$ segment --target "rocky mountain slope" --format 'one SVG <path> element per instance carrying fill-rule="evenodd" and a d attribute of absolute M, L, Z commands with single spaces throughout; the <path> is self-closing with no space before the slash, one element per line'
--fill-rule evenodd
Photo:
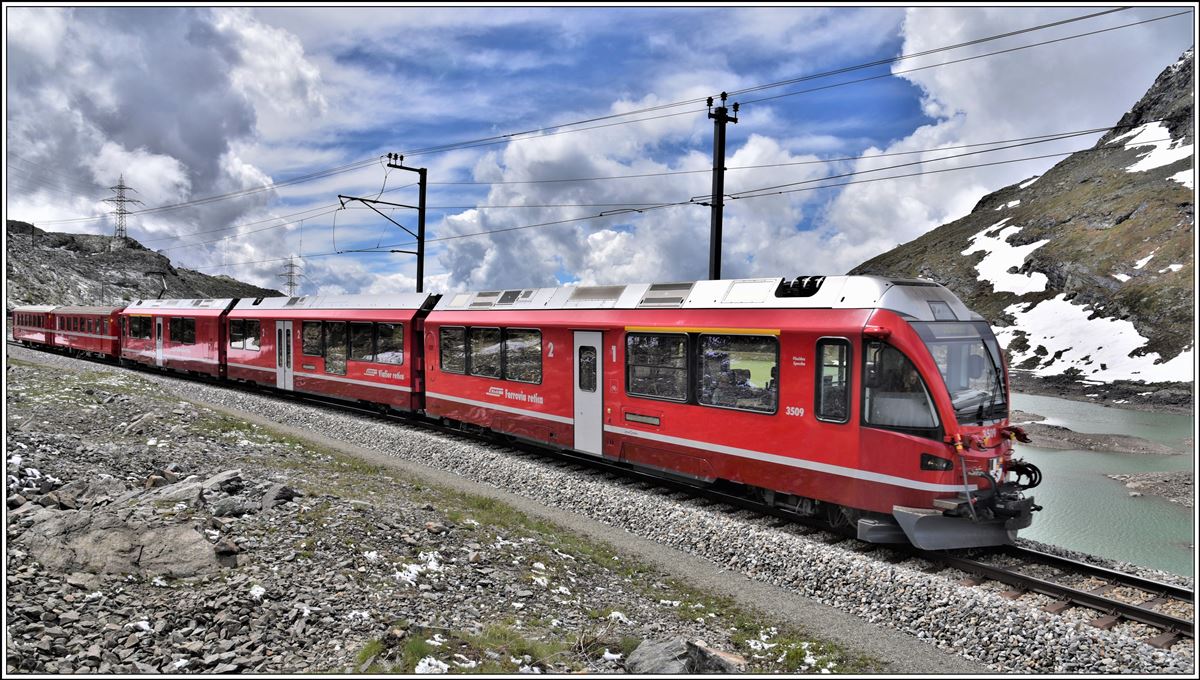
<path fill-rule="evenodd" d="M 1178 61 L 1164 70 L 1141 100 L 1092 149 L 1069 156 L 1045 173 L 983 197 L 970 214 L 857 266 L 851 273 L 925 277 L 942 283 L 993 323 L 1013 365 L 1033 376 L 1093 384 L 1191 382 L 1194 377 L 1193 301 L 1194 297 L 1193 52 L 1189 49 Z"/>
<path fill-rule="evenodd" d="M 191 270 L 174 267 L 166 256 L 150 250 L 131 238 L 121 246 L 108 236 L 46 232 L 24 222 L 7 220 L 6 280 L 7 288 L 6 309 L 26 304 L 118 304 L 142 298 L 210 298 L 282 296 L 281 292 L 244 283 L 227 276 L 211 276 Z"/>

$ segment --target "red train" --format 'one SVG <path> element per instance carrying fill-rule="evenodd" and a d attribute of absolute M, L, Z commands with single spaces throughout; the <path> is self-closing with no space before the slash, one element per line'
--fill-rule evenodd
<path fill-rule="evenodd" d="M 908 542 L 929 550 L 1009 543 L 1040 508 L 1024 493 L 1041 479 L 1037 468 L 1013 458 L 1013 441 L 1024 433 L 1008 424 L 1008 376 L 1004 358 L 988 324 L 943 287 L 929 281 L 850 276 L 506 290 L 448 295 L 324 296 L 229 300 L 146 300 L 121 309 L 30 307 L 14 309 L 14 339 L 29 344 L 100 354 L 130 362 L 352 401 L 489 430 L 552 447 L 613 459 L 705 484 L 732 485 L 800 516 L 824 516 L 872 542 Z M 73 330 L 84 316 L 98 324 L 88 332 Z"/>

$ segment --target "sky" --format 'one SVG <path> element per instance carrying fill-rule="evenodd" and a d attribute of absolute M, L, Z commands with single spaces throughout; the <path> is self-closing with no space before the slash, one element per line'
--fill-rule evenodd
<path fill-rule="evenodd" d="M 1194 15 L 1188 6 L 1140 7 L 947 50 L 922 53 L 1105 10 L 1100 7 L 441 7 L 218 7 L 127 8 L 5 7 L 5 215 L 53 231 L 112 234 L 111 188 L 122 178 L 140 204 L 129 206 L 128 234 L 185 267 L 278 288 L 284 259 L 296 255 L 304 273 L 299 294 L 409 292 L 415 287 L 415 257 L 387 250 L 413 248 L 411 236 L 359 202 L 339 208 L 339 193 L 416 206 L 416 173 L 386 168 L 385 153 L 405 153 L 405 166 L 428 168 L 425 290 L 441 292 L 544 286 L 685 281 L 707 278 L 714 129 L 703 99 L 728 90 L 739 105 L 738 122 L 727 127 L 723 260 L 724 278 L 837 274 L 968 212 L 985 194 L 1043 172 L 1059 158 L 963 167 L 1088 148 L 1101 133 L 938 161 L 939 157 L 995 148 L 986 143 L 1112 126 L 1193 42 Z M 415 232 L 416 210 L 379 205 L 391 218 Z M 1117 28 L 1179 12 L 1184 15 Z"/>

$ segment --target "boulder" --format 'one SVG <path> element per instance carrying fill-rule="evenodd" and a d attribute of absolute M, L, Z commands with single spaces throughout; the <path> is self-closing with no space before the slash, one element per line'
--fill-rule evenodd
<path fill-rule="evenodd" d="M 297 495 L 296 491 L 282 484 L 274 483 L 265 492 L 261 502 L 261 509 L 264 511 L 271 509 L 274 505 L 281 503 L 285 503 L 294 499 Z"/>
<path fill-rule="evenodd" d="M 626 671 L 635 674 L 725 674 L 746 672 L 748 664 L 745 658 L 737 654 L 716 650 L 699 641 L 687 641 L 681 638 L 674 638 L 663 641 L 644 640 L 629 656 L 625 663 Z"/>
<path fill-rule="evenodd" d="M 70 572 L 77 571 L 104 574 L 134 573 L 178 577 L 186 577 L 217 571 L 220 566 L 211 544 L 195 529 L 178 526 L 150 527 L 135 519 L 125 520 L 111 512 L 82 510 L 74 513 L 57 513 L 54 517 L 33 525 L 20 538 L 36 561 L 51 569 Z"/>
<path fill-rule="evenodd" d="M 688 672 L 699 674 L 721 674 L 742 673 L 746 672 L 748 665 L 747 660 L 743 657 L 734 653 L 713 649 L 698 641 L 687 641 Z"/>
<path fill-rule="evenodd" d="M 252 513 L 258 509 L 258 507 L 243 500 L 235 497 L 227 497 L 216 501 L 211 506 L 211 511 L 214 517 L 239 517 L 246 514 Z"/>
<path fill-rule="evenodd" d="M 682 674 L 688 672 L 687 663 L 689 655 L 689 648 L 687 642 L 679 638 L 659 642 L 648 640 L 644 641 L 630 654 L 625 663 L 626 670 L 632 674 Z"/>

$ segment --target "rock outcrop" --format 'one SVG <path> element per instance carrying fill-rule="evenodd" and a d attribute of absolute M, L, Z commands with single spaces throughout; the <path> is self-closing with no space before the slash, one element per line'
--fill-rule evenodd
<path fill-rule="evenodd" d="M 212 276 L 188 269 L 175 267 L 165 255 L 148 249 L 131 238 L 122 243 L 112 237 L 99 235 L 46 232 L 28 223 L 8 219 L 6 261 L 7 309 L 26 304 L 90 305 L 95 304 L 121 305 L 133 300 L 158 297 L 179 299 L 282 296 L 279 291 L 257 287 L 226 276 Z"/>

